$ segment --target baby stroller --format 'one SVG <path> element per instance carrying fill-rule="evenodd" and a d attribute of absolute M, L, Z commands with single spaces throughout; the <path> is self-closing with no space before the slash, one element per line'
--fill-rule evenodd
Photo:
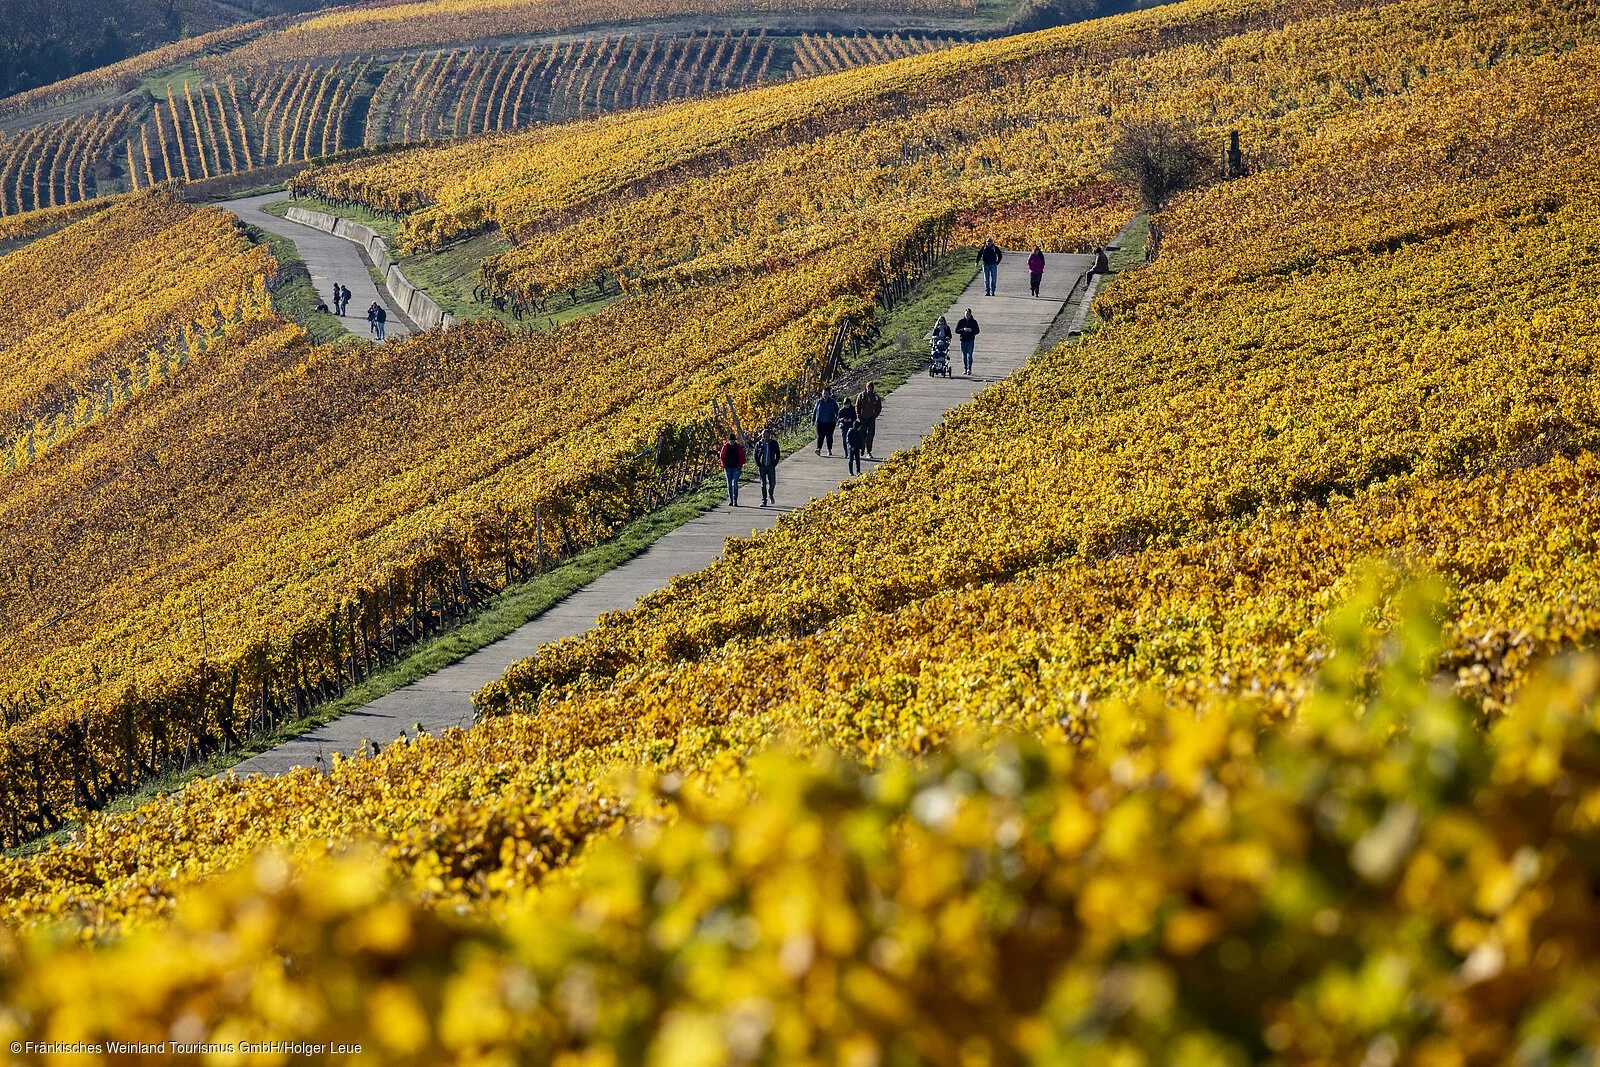
<path fill-rule="evenodd" d="M 929 369 L 930 376 L 943 376 L 947 378 L 951 377 L 951 367 L 949 357 L 949 338 L 935 335 L 932 341 L 931 358 Z"/>

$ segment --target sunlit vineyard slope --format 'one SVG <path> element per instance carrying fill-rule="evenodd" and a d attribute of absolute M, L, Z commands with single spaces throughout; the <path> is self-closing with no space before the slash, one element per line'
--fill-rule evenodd
<path fill-rule="evenodd" d="M 908 452 L 580 638 L 546 649 L 480 695 L 481 723 L 279 779 L 210 779 L 130 813 L 90 818 L 72 840 L 0 864 L 0 897 L 22 927 L 64 917 L 99 948 L 25 935 L 3 961 L 10 1033 L 93 1040 L 127 1028 L 247 1036 L 309 1031 L 283 1004 L 310 1005 L 399 1060 L 637 1050 L 641 1061 L 709 1049 L 729 1060 L 1006 1061 L 1340 1064 L 1580 1062 L 1600 1040 L 1594 1013 L 1600 720 L 1594 658 L 1546 661 L 1594 645 L 1600 621 L 1600 422 L 1591 367 L 1600 339 L 1600 160 L 1600 23 L 1593 8 L 1533 1 L 1259 5 L 1195 4 L 1053 39 L 973 50 L 965 70 L 1022 61 L 1056 75 L 1001 89 L 844 75 L 827 125 L 773 89 L 745 97 L 723 117 L 695 103 L 703 146 L 635 117 L 468 150 L 454 147 L 308 176 L 309 187 L 431 199 L 407 223 L 415 241 L 496 220 L 523 241 L 489 275 L 530 300 L 559 283 L 533 254 L 546 226 L 621 235 L 623 212 L 658 221 L 666 181 L 730 251 L 703 275 L 670 229 L 621 244 L 634 312 L 725 286 L 795 285 L 788 234 L 752 229 L 751 190 L 801 221 L 819 277 L 840 277 L 863 224 L 945 202 L 998 217 L 1038 170 L 1095 190 L 1109 116 L 1171 115 L 1248 129 L 1256 172 L 1185 192 L 1158 215 L 1160 254 L 1099 298 L 1097 332 L 1039 357 Z M 151 995 L 102 1016 L 75 1011 L 77 990 L 152 968 Z M 515 176 L 555 144 L 565 185 Z M 831 190 L 830 155 L 859 165 L 851 195 Z M 908 151 L 935 122 L 960 152 Z M 627 156 L 629 124 L 658 136 Z M 238 993 L 267 980 L 281 999 Z M 762 753 L 795 749 L 806 767 Z"/>
<path fill-rule="evenodd" d="M 1388 554 L 1452 576 L 1460 589 L 1448 650 L 1470 694 L 1493 705 L 1515 688 L 1528 656 L 1587 639 L 1591 509 L 1583 491 L 1595 425 L 1585 377 L 1572 369 L 1593 344 L 1594 162 L 1576 148 L 1594 137 L 1596 53 L 1590 13 L 1509 3 L 1483 19 L 1519 12 L 1522 37 L 1490 66 L 1457 41 L 1448 66 L 1437 27 L 1468 17 L 1460 4 L 1415 1 L 1255 30 L 1223 4 L 1163 14 L 1190 39 L 1156 55 L 1130 55 L 1155 16 L 1130 21 L 1128 38 L 1092 37 L 1112 68 L 1209 61 L 1187 84 L 1230 120 L 1248 118 L 1284 165 L 1186 198 L 1162 217 L 1163 255 L 1101 300 L 1106 326 L 1092 342 L 1055 351 L 956 420 L 928 445 L 585 638 L 543 653 L 483 696 L 488 710 L 534 711 L 318 777 L 206 786 L 144 811 L 138 851 L 116 846 L 120 817 L 94 822 L 82 843 L 6 867 L 17 914 L 81 907 L 98 923 L 147 910 L 152 872 L 181 868 L 178 885 L 273 841 L 291 844 L 374 832 L 391 838 L 391 858 L 434 893 L 469 895 L 540 872 L 615 812 L 595 799 L 599 770 L 613 762 L 697 763 L 787 734 L 879 753 L 918 748 L 967 725 L 1074 718 L 1090 701 L 1148 683 L 1248 689 L 1289 710 L 1319 654 L 1319 621 L 1364 558 Z M 503 343 L 491 333 L 450 335 L 475 363 L 444 409 L 484 440 L 520 440 L 559 406 L 517 419 L 488 401 L 530 402 L 502 386 L 567 347 L 591 363 L 643 323 L 696 308 L 705 332 L 669 334 L 691 350 L 726 332 L 696 295 L 647 284 L 612 312 L 538 342 Z M 457 472 L 454 445 L 404 461 L 456 496 L 386 528 L 373 518 L 405 495 L 367 488 L 367 438 L 306 430 L 280 438 L 350 451 L 324 468 L 351 471 L 339 523 L 307 526 L 305 537 L 350 545 L 368 567 L 406 531 L 436 529 L 456 506 L 562 473 L 572 451 L 592 453 L 598 437 L 580 435 L 510 466 L 483 449 L 482 469 Z M 740 318 L 805 277 L 846 278 L 858 246 L 843 241 L 795 274 L 748 266 L 703 291 Z M 1062 124 L 1060 167 L 1089 156 L 1099 104 L 1063 113 L 1060 95 L 1079 77 L 1037 82 L 1041 110 Z M 219 650 L 244 629 L 228 613 L 282 610 L 219 579 L 204 587 L 211 638 Z M 390 392 L 330 350 L 316 350 L 303 371 L 374 391 L 342 408 L 370 423 Z M 1366 59 L 1374 73 L 1337 89 L 1268 58 L 1277 51 Z M 384 350 L 391 381 L 428 382 L 439 355 L 428 338 Z M 1184 85 L 1162 77 L 1127 106 L 1182 114 Z M 813 232 L 858 231 L 871 200 L 830 207 Z M 986 89 L 934 111 L 989 121 Z M 1431 72 L 1371 96 L 1348 88 L 1424 65 Z M 736 160 L 727 175 L 681 180 L 685 204 L 741 171 Z M 1261 65 L 1229 101 L 1215 90 L 1251 56 Z M 751 167 L 814 151 L 777 142 Z M 409 163 L 428 174 L 460 151 L 446 148 Z M 1014 136 L 1055 143 L 1043 114 Z M 486 828 L 471 846 L 456 841 L 459 818 Z M 629 189 L 639 166 L 621 159 L 609 174 Z M 1080 29 L 1057 35 L 1063 51 L 1087 48 Z M 965 180 L 981 189 L 990 168 L 973 159 Z M 192 620 L 179 647 L 203 659 Z M 639 212 L 654 211 L 653 190 L 636 191 Z M 567 137 L 614 136 L 607 123 Z M 350 176 L 374 182 L 389 163 Z"/>
<path fill-rule="evenodd" d="M 819 13 L 837 15 L 844 23 L 876 18 L 905 21 L 909 18 L 936 19 L 970 28 L 980 13 L 979 0 L 695 0 L 647 0 L 641 3 L 622 3 L 615 0 L 551 0 L 537 4 L 519 0 L 417 0 L 413 2 L 343 10 L 314 17 L 263 37 L 238 51 L 233 61 L 247 64 L 308 58 L 368 50 L 389 50 L 487 38 L 553 33 L 606 24 L 739 15 L 755 26 L 789 16 Z M 1016 4 L 998 5 L 1013 10 Z"/>

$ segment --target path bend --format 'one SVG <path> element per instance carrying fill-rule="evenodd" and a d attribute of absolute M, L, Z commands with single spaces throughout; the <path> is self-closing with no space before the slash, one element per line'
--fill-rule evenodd
<path fill-rule="evenodd" d="M 630 609 L 640 597 L 665 586 L 674 576 L 701 569 L 721 555 L 725 539 L 771 528 L 780 516 L 829 493 L 845 481 L 846 463 L 841 446 L 831 458 L 805 447 L 782 461 L 776 479 L 781 506 L 765 509 L 748 503 L 759 500 L 759 489 L 746 485 L 741 508 L 720 506 L 670 532 L 632 560 L 600 576 L 509 635 L 449 666 L 235 766 L 236 774 L 278 774 L 359 749 L 365 739 L 386 743 L 419 723 L 430 732 L 473 723 L 471 695 L 546 644 L 588 630 L 603 612 Z M 981 325 L 973 377 L 933 378 L 921 371 L 886 397 L 876 434 L 876 453 L 881 457 L 918 445 L 951 410 L 1025 365 L 1093 262 L 1090 255 L 1050 255 L 1040 297 L 1029 296 L 1025 253 L 1008 253 L 1000 269 L 1000 296 L 984 297 L 980 273 L 948 312 L 952 323 L 970 307 Z M 951 352 L 959 367 L 959 351 Z"/>
<path fill-rule="evenodd" d="M 265 204 L 285 201 L 287 193 L 276 192 L 217 204 L 247 223 L 292 241 L 300 252 L 319 296 L 331 306 L 332 285 L 336 282 L 352 291 L 349 312 L 341 322 L 358 338 L 369 338 L 365 317 L 366 310 L 375 301 L 387 309 L 386 335 L 389 340 L 403 338 L 412 334 L 411 324 L 373 281 L 369 267 L 356 244 L 327 232 L 278 217 L 262 210 Z"/>

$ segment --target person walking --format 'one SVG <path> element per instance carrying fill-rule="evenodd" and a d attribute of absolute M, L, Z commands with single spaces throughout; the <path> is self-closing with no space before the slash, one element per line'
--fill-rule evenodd
<path fill-rule="evenodd" d="M 376 337 L 379 342 L 383 342 L 386 338 L 386 325 L 387 313 L 383 306 L 376 304 Z"/>
<path fill-rule="evenodd" d="M 841 443 L 846 439 L 851 429 L 858 420 L 858 414 L 854 401 L 847 395 L 841 404 L 838 417 L 838 427 Z"/>
<path fill-rule="evenodd" d="M 978 252 L 977 259 L 983 268 L 986 296 L 996 295 L 998 287 L 998 269 L 1003 257 L 1003 253 L 992 239 L 987 239 Z"/>
<path fill-rule="evenodd" d="M 882 397 L 876 390 L 876 382 L 869 382 L 866 389 L 858 400 L 856 406 L 857 419 L 863 429 L 863 448 L 868 459 L 873 458 L 873 444 L 875 437 L 875 425 L 883 409 Z"/>
<path fill-rule="evenodd" d="M 346 287 L 340 286 L 340 304 L 338 314 L 342 317 L 347 314 L 349 304 L 352 297 L 351 291 Z"/>
<path fill-rule="evenodd" d="M 839 405 L 832 393 L 831 387 L 825 386 L 814 410 L 814 423 L 816 431 L 816 454 L 820 456 L 825 443 L 830 457 L 833 453 L 833 439 L 839 413 Z"/>
<path fill-rule="evenodd" d="M 762 495 L 762 506 L 776 503 L 776 471 L 781 458 L 781 449 L 772 428 L 767 428 L 757 443 L 754 458 L 758 471 Z"/>
<path fill-rule="evenodd" d="M 377 334 L 377 319 L 378 305 L 374 301 L 367 310 L 366 317 L 369 324 L 369 335 L 376 338 Z"/>
<path fill-rule="evenodd" d="M 1046 260 L 1041 246 L 1036 246 L 1027 262 L 1030 280 L 1030 290 L 1033 297 L 1039 297 Z"/>
<path fill-rule="evenodd" d="M 965 374 L 971 377 L 975 350 L 975 339 L 981 331 L 971 309 L 968 309 L 964 317 L 958 321 L 955 331 L 960 340 Z"/>
<path fill-rule="evenodd" d="M 847 475 L 859 475 L 862 471 L 862 457 L 865 446 L 866 434 L 863 423 L 858 421 L 851 426 L 844 436 L 844 441 L 847 458 Z"/>
<path fill-rule="evenodd" d="M 740 480 L 746 459 L 745 449 L 738 439 L 736 431 L 730 430 L 727 440 L 720 450 L 719 457 L 726 479 L 728 499 L 731 506 L 737 507 Z"/>
<path fill-rule="evenodd" d="M 953 336 L 953 331 L 946 316 L 941 316 L 933 331 L 932 336 L 935 341 L 941 341 L 948 343 Z"/>

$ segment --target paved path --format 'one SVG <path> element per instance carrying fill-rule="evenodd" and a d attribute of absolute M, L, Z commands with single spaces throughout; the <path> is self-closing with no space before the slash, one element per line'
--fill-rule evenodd
<path fill-rule="evenodd" d="M 832 458 L 805 448 L 787 458 L 779 467 L 777 486 L 781 507 L 761 509 L 759 487 L 745 485 L 739 509 L 723 505 L 671 532 L 633 560 L 605 574 L 506 637 L 450 666 L 236 766 L 236 772 L 274 774 L 359 748 L 364 739 L 387 743 L 420 722 L 430 732 L 474 721 L 470 695 L 546 643 L 586 631 L 602 612 L 627 609 L 645 594 L 665 586 L 673 576 L 705 567 L 721 554 L 725 539 L 772 527 L 780 516 L 834 490 L 845 479 L 846 465 L 841 446 Z M 981 327 L 973 377 L 933 378 L 921 372 L 888 396 L 878 423 L 875 452 L 880 458 L 918 444 L 950 410 L 1025 364 L 1092 260 L 1089 256 L 1050 256 L 1041 298 L 1029 297 L 1024 254 L 1010 253 L 1001 266 L 1000 296 L 986 298 L 977 277 L 950 312 L 952 325 L 967 307 L 973 309 Z M 959 346 L 951 353 L 959 368 Z"/>
<path fill-rule="evenodd" d="M 317 292 L 331 306 L 332 286 L 336 282 L 350 289 L 352 296 L 344 323 L 358 337 L 369 337 L 365 311 L 376 300 L 387 308 L 386 334 L 391 340 L 408 336 L 411 331 L 403 315 L 381 295 L 356 244 L 315 228 L 301 225 L 262 211 L 262 205 L 286 200 L 287 193 L 276 193 L 223 202 L 216 205 L 230 211 L 246 222 L 293 241 L 305 262 Z"/>

